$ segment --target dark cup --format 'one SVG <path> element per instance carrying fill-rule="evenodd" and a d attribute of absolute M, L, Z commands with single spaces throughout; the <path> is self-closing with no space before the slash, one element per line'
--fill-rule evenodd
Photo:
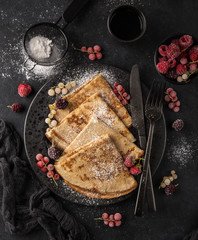
<path fill-rule="evenodd" d="M 138 9 L 130 5 L 121 5 L 113 10 L 110 14 L 107 20 L 107 25 L 109 33 L 116 39 L 122 42 L 129 43 L 133 42 L 141 38 L 143 35 L 146 29 L 146 21 L 145 17 L 142 12 Z"/>

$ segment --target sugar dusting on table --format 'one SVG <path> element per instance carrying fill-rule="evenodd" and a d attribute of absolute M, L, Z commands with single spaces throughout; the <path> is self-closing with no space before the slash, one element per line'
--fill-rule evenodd
<path fill-rule="evenodd" d="M 178 167 L 184 167 L 188 164 L 192 162 L 193 162 L 194 154 L 197 150 L 193 149 L 195 148 L 193 147 L 197 145 L 197 138 L 191 136 L 185 137 L 187 136 L 182 136 L 178 138 L 173 139 L 175 140 L 170 142 L 173 142 L 173 144 L 167 147 L 167 152 L 168 160 L 177 164 L 178 164 Z M 195 140 L 192 140 L 193 139 Z"/>

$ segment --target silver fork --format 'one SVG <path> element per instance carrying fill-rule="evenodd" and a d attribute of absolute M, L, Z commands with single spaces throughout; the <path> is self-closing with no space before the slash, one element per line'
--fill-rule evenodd
<path fill-rule="evenodd" d="M 155 122 L 161 118 L 161 115 L 163 106 L 163 102 L 162 102 L 165 85 L 166 84 L 159 83 L 155 81 L 154 81 L 148 95 L 145 107 L 145 115 L 149 121 L 150 125 L 149 127 L 149 131 L 146 148 L 145 154 L 145 158 L 143 167 L 143 171 L 140 180 L 136 202 L 134 214 L 137 216 L 141 216 L 143 211 L 145 196 L 147 186 L 148 170 L 150 162 L 150 157 L 152 146 L 153 134 L 154 132 Z"/>

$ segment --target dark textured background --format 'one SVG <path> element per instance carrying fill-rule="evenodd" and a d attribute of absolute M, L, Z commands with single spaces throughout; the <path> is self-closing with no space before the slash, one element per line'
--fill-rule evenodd
<path fill-rule="evenodd" d="M 24 58 L 21 42 L 25 31 L 33 24 L 43 21 L 56 21 L 70 1 L 64 0 L 55 1 L 33 0 L 0 0 L 0 14 L 1 18 L 0 27 L 0 117 L 12 123 L 23 138 L 23 127 L 26 111 L 19 114 L 14 113 L 5 107 L 14 102 L 22 102 L 27 109 L 36 92 L 47 80 L 64 77 L 64 68 L 78 64 L 89 62 L 87 56 L 71 50 L 72 41 L 76 46 L 100 44 L 103 50 L 104 58 L 99 62 L 112 65 L 129 71 L 133 63 L 138 63 L 140 67 L 141 80 L 149 87 L 153 79 L 161 78 L 156 71 L 153 62 L 153 55 L 157 44 L 169 36 L 178 32 L 189 33 L 198 39 L 197 24 L 198 1 L 194 0 L 165 0 L 161 1 L 155 0 L 136 0 L 132 1 L 104 0 L 91 0 L 75 20 L 67 27 L 66 31 L 70 41 L 70 49 L 62 64 L 52 71 L 52 67 L 44 68 L 36 67 L 34 71 L 30 73 L 22 69 Z M 197 153 L 198 139 L 198 132 L 197 128 L 198 116 L 197 112 L 198 106 L 198 87 L 197 78 L 189 84 L 181 86 L 173 85 L 181 102 L 181 111 L 177 114 L 165 108 L 165 115 L 167 123 L 167 144 L 164 158 L 153 180 L 154 184 L 157 206 L 157 212 L 152 214 L 145 211 L 145 217 L 137 218 L 133 215 L 135 199 L 133 198 L 118 204 L 106 207 L 89 207 L 76 205 L 69 202 L 64 202 L 65 208 L 88 228 L 94 239 L 98 240 L 102 239 L 123 240 L 136 239 L 147 240 L 181 240 L 183 236 L 194 228 L 198 226 L 198 173 Z M 147 20 L 147 29 L 145 35 L 138 41 L 129 45 L 119 43 L 112 39 L 108 33 L 106 25 L 107 16 L 112 9 L 123 2 L 133 4 L 144 12 Z M 175 169 L 179 176 L 179 188 L 175 195 L 168 197 L 157 189 L 162 177 L 169 174 L 170 169 Z M 105 211 L 112 213 L 119 212 L 123 213 L 123 225 L 119 228 L 110 229 L 100 222 L 96 222 L 92 219 L 101 215 Z M 0 219 L 0 240 L 33 239 L 48 239 L 43 231 L 34 232 L 26 236 L 10 236 L 5 233 L 3 224 Z M 17 93 L 17 87 L 22 82 L 31 84 L 34 90 L 28 98 L 22 99 Z M 180 132 L 175 132 L 170 126 L 172 121 L 181 117 L 185 123 L 184 129 Z"/>

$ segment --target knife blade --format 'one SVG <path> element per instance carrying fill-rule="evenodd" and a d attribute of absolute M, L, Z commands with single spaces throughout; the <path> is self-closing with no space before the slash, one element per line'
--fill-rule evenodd
<path fill-rule="evenodd" d="M 145 129 L 144 114 L 143 103 L 141 86 L 140 81 L 139 69 L 137 64 L 132 67 L 130 78 L 130 92 L 131 96 L 132 96 L 130 101 L 131 107 L 131 111 L 133 123 L 133 126 L 137 129 L 139 138 L 140 146 L 143 150 L 145 150 L 146 144 L 146 136 Z"/>
<path fill-rule="evenodd" d="M 140 77 L 138 65 L 137 64 L 133 66 L 132 67 L 130 77 L 130 92 L 131 98 L 130 102 L 133 125 L 137 130 L 139 139 L 140 147 L 142 149 L 145 151 L 146 145 L 146 133 L 145 128 L 144 111 L 141 86 Z M 156 206 L 153 188 L 152 179 L 150 168 L 150 166 L 149 165 L 148 173 L 147 194 L 147 198 L 149 209 L 152 211 L 156 211 Z M 136 214 L 136 205 L 135 207 L 135 216 Z M 137 201 L 136 204 L 137 206 Z"/>

